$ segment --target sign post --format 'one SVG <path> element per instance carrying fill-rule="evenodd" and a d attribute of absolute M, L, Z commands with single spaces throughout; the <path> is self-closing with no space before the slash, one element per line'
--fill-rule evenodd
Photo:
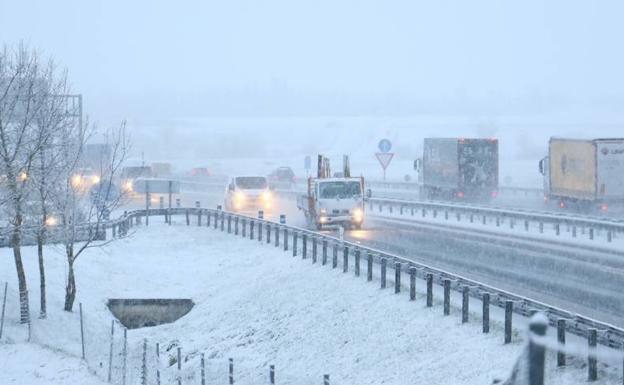
<path fill-rule="evenodd" d="M 389 152 L 392 147 L 392 143 L 387 139 L 381 139 L 378 144 L 378 148 L 380 152 L 374 153 L 381 166 L 383 170 L 383 180 L 386 181 L 386 170 L 392 159 L 395 154 Z"/>

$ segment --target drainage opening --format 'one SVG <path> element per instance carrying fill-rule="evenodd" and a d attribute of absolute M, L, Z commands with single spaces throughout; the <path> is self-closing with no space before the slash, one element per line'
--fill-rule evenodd
<path fill-rule="evenodd" d="M 128 329 L 133 329 L 160 325 L 174 322 L 185 315 L 190 312 L 194 305 L 192 299 L 109 299 L 107 305 L 112 314 Z"/>

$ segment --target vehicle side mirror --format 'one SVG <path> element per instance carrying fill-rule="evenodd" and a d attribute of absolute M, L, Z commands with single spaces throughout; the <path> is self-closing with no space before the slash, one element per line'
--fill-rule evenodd
<path fill-rule="evenodd" d="M 228 187 L 228 191 L 232 192 L 236 189 L 235 188 L 233 184 L 229 184 Z"/>
<path fill-rule="evenodd" d="M 415 161 L 414 159 L 414 163 L 413 166 L 414 170 L 419 171 L 420 171 L 421 167 L 421 159 L 416 159 Z"/>
<path fill-rule="evenodd" d="M 539 170 L 540 174 L 544 175 L 545 174 L 544 165 L 544 159 L 543 159 L 539 161 Z"/>
<path fill-rule="evenodd" d="M 371 198 L 372 196 L 372 191 L 371 189 L 367 189 L 366 192 L 366 196 L 367 198 Z"/>

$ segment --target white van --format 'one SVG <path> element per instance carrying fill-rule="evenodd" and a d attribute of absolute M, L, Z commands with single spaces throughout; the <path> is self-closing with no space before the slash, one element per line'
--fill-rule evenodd
<path fill-rule="evenodd" d="M 274 200 L 273 194 L 269 187 L 267 178 L 263 176 L 238 176 L 230 179 L 226 189 L 224 202 L 225 210 L 234 212 L 249 211 L 257 211 L 259 210 L 270 211 L 273 206 Z"/>

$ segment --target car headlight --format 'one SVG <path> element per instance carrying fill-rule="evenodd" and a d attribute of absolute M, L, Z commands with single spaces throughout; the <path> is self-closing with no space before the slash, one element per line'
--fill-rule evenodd
<path fill-rule="evenodd" d="M 353 216 L 356 221 L 362 221 L 363 217 L 363 211 L 360 207 L 353 209 Z"/>

